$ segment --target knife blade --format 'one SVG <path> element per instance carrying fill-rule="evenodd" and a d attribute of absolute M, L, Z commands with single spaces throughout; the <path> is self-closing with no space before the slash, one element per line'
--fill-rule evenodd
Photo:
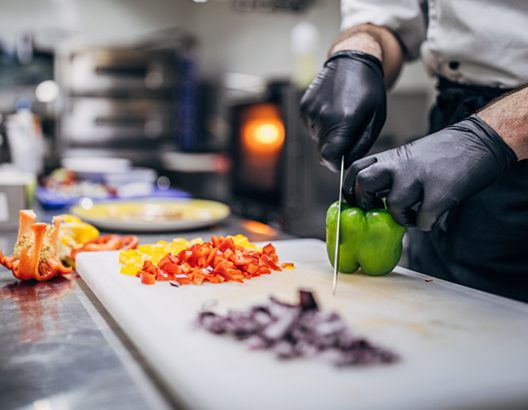
<path fill-rule="evenodd" d="M 337 218 L 335 242 L 334 265 L 333 280 L 332 295 L 335 295 L 337 285 L 338 267 L 339 250 L 340 230 L 341 207 L 342 199 L 343 178 L 344 174 L 344 156 L 341 157 L 340 175 L 339 192 L 338 211 Z"/>

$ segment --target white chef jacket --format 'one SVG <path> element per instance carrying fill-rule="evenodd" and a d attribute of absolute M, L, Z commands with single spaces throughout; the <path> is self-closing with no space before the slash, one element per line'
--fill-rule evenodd
<path fill-rule="evenodd" d="M 366 23 L 387 27 L 399 38 L 404 49 L 406 59 L 411 60 L 421 55 L 424 63 L 430 74 L 444 77 L 457 83 L 483 85 L 502 88 L 516 87 L 528 82 L 528 0 L 341 0 L 342 28 L 344 30 L 356 25 Z"/>

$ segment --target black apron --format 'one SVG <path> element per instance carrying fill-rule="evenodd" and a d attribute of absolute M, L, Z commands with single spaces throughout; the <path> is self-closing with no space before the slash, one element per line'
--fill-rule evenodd
<path fill-rule="evenodd" d="M 409 229 L 409 268 L 464 285 L 528 302 L 528 159 L 513 164 L 497 181 L 483 191 L 468 198 L 450 210 L 446 217 L 441 223 L 437 223 L 430 232 L 422 232 L 417 229 Z M 430 115 L 430 132 L 432 133 L 465 118 L 508 90 L 487 87 L 460 85 L 440 78 L 438 85 L 438 94 L 436 104 Z"/>

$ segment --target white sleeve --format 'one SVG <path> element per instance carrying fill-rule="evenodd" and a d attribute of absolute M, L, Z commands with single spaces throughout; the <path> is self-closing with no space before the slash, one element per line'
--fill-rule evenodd
<path fill-rule="evenodd" d="M 368 23 L 385 27 L 392 31 L 399 39 L 404 49 L 406 59 L 411 60 L 419 56 L 421 43 L 426 39 L 426 25 L 424 13 L 421 6 L 422 0 L 341 0 L 341 12 L 342 18 L 341 29 L 345 30 L 356 25 Z"/>

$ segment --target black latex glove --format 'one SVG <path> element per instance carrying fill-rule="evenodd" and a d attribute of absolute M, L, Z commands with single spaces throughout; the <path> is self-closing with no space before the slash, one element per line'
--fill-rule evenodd
<path fill-rule="evenodd" d="M 308 88 L 301 101 L 301 114 L 312 138 L 318 141 L 319 149 L 322 163 L 333 170 L 339 170 L 342 155 L 345 155 L 345 165 L 349 166 L 353 161 L 365 155 L 376 139 L 386 119 L 386 95 L 381 62 L 375 57 L 369 54 L 358 51 L 339 51 L 330 57 L 316 78 Z"/>
<path fill-rule="evenodd" d="M 495 181 L 509 165 L 516 161 L 516 155 L 495 131 L 477 116 L 473 116 L 435 133 L 394 149 L 366 157 L 353 163 L 345 177 L 343 192 L 348 202 L 357 204 L 362 208 L 367 209 L 380 206 L 380 197 L 386 197 L 388 210 L 399 223 L 408 227 L 416 226 L 422 230 L 429 231 L 442 214 L 466 198 L 482 190 Z"/>

